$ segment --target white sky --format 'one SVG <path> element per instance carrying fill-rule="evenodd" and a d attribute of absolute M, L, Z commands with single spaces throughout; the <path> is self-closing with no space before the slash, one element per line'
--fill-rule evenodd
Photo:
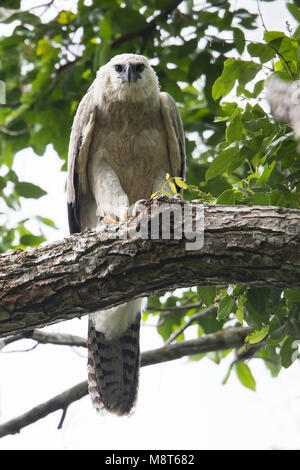
<path fill-rule="evenodd" d="M 198 363 L 184 359 L 141 369 L 139 397 L 135 414 L 129 418 L 96 415 L 87 396 L 69 408 L 62 430 L 56 430 L 62 412 L 57 412 L 23 430 L 20 435 L 0 439 L 0 449 L 213 449 L 300 449 L 300 367 L 295 364 L 276 379 L 272 379 L 261 360 L 255 359 L 249 363 L 257 382 L 257 392 L 253 392 L 242 387 L 233 372 L 226 386 L 221 385 L 231 359 L 227 358 L 219 367 L 206 358 Z M 16 416 L 43 402 L 86 378 L 86 352 L 64 347 L 41 345 L 32 352 L 3 354 L 0 363 L 0 417 L 3 422 Z M 22 217 L 38 214 L 52 218 L 60 230 L 47 229 L 49 240 L 60 239 L 68 235 L 65 196 L 65 175 L 60 172 L 61 162 L 50 147 L 44 157 L 35 156 L 29 149 L 18 153 L 14 167 L 21 179 L 38 184 L 49 193 L 38 201 L 24 200 Z M 278 0 L 276 4 L 264 2 L 260 3 L 265 23 L 270 30 L 284 30 L 287 18 L 293 24 L 282 0 Z M 52 325 L 49 330 L 59 332 L 68 332 L 84 336 L 87 329 L 87 318 Z M 146 350 L 161 346 L 162 341 L 153 327 L 142 326 L 141 349 Z M 256 10 L 256 2 L 236 0 L 235 4 Z M 24 6 L 41 4 L 40 0 L 22 2 Z M 25 341 L 13 347 L 26 348 L 33 343 Z M 247 38 L 259 39 L 257 32 L 247 34 Z M 71 2 L 58 2 L 66 8 Z"/>

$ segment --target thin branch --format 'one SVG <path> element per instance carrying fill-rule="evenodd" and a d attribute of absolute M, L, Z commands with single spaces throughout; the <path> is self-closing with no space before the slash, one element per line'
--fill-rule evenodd
<path fill-rule="evenodd" d="M 213 305 L 209 307 L 200 312 L 196 313 L 190 317 L 188 321 L 173 333 L 165 343 L 165 346 L 169 345 L 193 323 L 203 318 L 212 313 L 216 312 L 218 308 L 216 305 Z"/>
<path fill-rule="evenodd" d="M 264 22 L 264 21 L 260 7 L 260 3 L 258 2 L 261 0 L 257 0 L 257 7 L 260 18 L 263 28 L 266 32 L 268 31 L 266 26 Z"/>
<path fill-rule="evenodd" d="M 35 6 L 28 8 L 30 9 L 24 10 L 10 10 L 10 14 L 7 16 L 3 18 L 0 18 L 0 21 L 3 23 L 12 19 L 14 16 L 27 13 L 35 9 L 46 7 L 43 13 L 41 14 L 44 14 L 47 9 L 53 4 L 55 0 L 51 0 L 50 2 Z"/>
<path fill-rule="evenodd" d="M 83 347 L 87 347 L 86 339 L 83 337 L 68 334 L 54 333 L 50 333 L 46 332 L 36 329 L 30 335 L 26 334 L 20 334 L 15 336 L 11 336 L 0 341 L 0 350 L 8 345 L 20 340 L 25 339 L 31 339 L 35 341 L 40 344 L 50 344 L 68 346 Z"/>
<path fill-rule="evenodd" d="M 81 56 L 77 56 L 77 58 L 72 61 L 69 61 L 62 65 L 58 68 L 55 71 L 55 75 L 53 80 L 49 87 L 48 92 L 46 93 L 50 94 L 52 93 L 56 86 L 58 82 L 60 74 L 66 69 L 73 66 L 74 65 L 82 58 Z"/>
<path fill-rule="evenodd" d="M 290 66 L 289 63 L 276 47 L 275 47 L 270 43 L 263 43 L 260 41 L 251 40 L 243 39 L 221 38 L 211 35 L 206 35 L 206 38 L 220 42 L 228 43 L 232 42 L 234 43 L 238 41 L 247 43 L 259 44 L 263 44 L 273 49 L 278 56 L 285 63 L 283 64 L 286 68 L 287 73 L 290 73 L 291 77 L 295 78 L 295 75 Z M 272 71 L 274 71 L 275 70 L 271 69 L 263 64 L 262 66 Z"/>
<path fill-rule="evenodd" d="M 6 354 L 16 353 L 20 353 L 29 352 L 37 348 L 38 345 L 39 347 L 39 343 L 38 342 L 31 347 L 27 349 L 6 351 L 2 351 Z"/>
<path fill-rule="evenodd" d="M 21 103 L 19 100 L 18 102 L 2 103 L 0 103 L 0 108 L 16 107 L 20 106 L 21 104 Z"/>
<path fill-rule="evenodd" d="M 131 31 L 116 39 L 111 43 L 111 48 L 117 48 L 123 43 L 138 37 L 142 37 L 145 42 L 145 37 L 148 38 L 151 33 L 156 29 L 158 21 L 165 20 L 182 2 L 182 0 L 176 0 L 169 8 L 163 11 L 152 19 L 151 21 L 144 26 L 136 30 Z M 142 44 L 142 48 L 146 47 L 145 46 L 144 41 Z"/>
<path fill-rule="evenodd" d="M 2 126 L 0 126 L 0 132 L 1 132 L 7 135 L 12 136 L 18 136 L 23 135 L 29 132 L 29 127 L 16 131 L 14 131 Z"/>
<path fill-rule="evenodd" d="M 68 408 L 69 407 L 67 407 L 63 409 L 62 415 L 59 423 L 57 429 L 62 429 L 63 425 L 66 415 Z"/>
<path fill-rule="evenodd" d="M 158 349 L 145 352 L 141 354 L 141 367 L 156 364 L 173 360 L 186 356 L 220 350 L 224 350 L 241 346 L 246 336 L 251 332 L 251 328 L 245 327 L 238 328 L 229 328 L 219 332 L 200 337 L 194 340 L 179 342 L 173 345 L 164 346 Z M 20 416 L 0 425 L 0 438 L 12 434 L 20 433 L 21 429 L 45 417 L 51 413 L 60 410 L 64 411 L 58 425 L 60 429 L 66 414 L 66 411 L 70 404 L 82 398 L 88 394 L 87 381 L 84 381 L 34 408 Z"/>
<path fill-rule="evenodd" d="M 155 311 L 167 313 L 169 312 L 171 313 L 180 311 L 184 310 L 188 310 L 194 308 L 198 308 L 202 306 L 202 301 L 200 301 L 193 304 L 188 304 L 186 305 L 183 303 L 177 306 L 163 307 L 147 306 L 147 311 Z M 192 299 L 190 298 L 186 300 L 190 301 Z"/>
<path fill-rule="evenodd" d="M 192 299 L 197 297 L 199 296 L 195 295 L 191 297 L 190 297 L 182 302 L 181 305 L 172 307 L 159 307 L 154 310 L 163 312 L 162 314 L 162 318 L 156 326 L 159 327 L 159 326 L 163 326 L 167 320 L 168 316 L 175 312 L 181 311 L 187 309 L 188 310 L 192 308 L 200 308 L 202 305 L 202 301 L 196 302 L 193 304 L 188 304 Z M 146 309 L 151 311 L 152 307 L 151 306 Z"/>
<path fill-rule="evenodd" d="M 21 429 L 45 417 L 51 413 L 60 410 L 66 410 L 70 404 L 84 397 L 88 393 L 87 382 L 84 381 L 47 401 L 37 406 L 20 416 L 7 422 L 0 426 L 0 438 L 10 434 L 14 434 L 19 433 Z"/>
<path fill-rule="evenodd" d="M 87 347 L 85 338 L 78 336 L 67 334 L 48 333 L 39 330 L 35 330 L 33 334 L 32 339 L 40 343 L 45 344 L 50 344 L 70 346 Z"/>

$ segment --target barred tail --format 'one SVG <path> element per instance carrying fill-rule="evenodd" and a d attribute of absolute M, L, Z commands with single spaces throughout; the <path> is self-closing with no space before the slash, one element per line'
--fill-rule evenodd
<path fill-rule="evenodd" d="M 124 415 L 129 414 L 136 401 L 138 385 L 140 352 L 139 343 L 140 317 L 140 312 L 134 322 L 121 337 L 114 339 L 106 339 L 103 333 L 96 330 L 90 318 L 89 323 L 88 346 L 88 386 L 93 405 L 98 411 L 105 409 L 118 415 Z"/>

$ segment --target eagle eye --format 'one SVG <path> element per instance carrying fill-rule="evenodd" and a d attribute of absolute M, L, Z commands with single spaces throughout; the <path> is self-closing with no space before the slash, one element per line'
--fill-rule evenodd
<path fill-rule="evenodd" d="M 143 72 L 144 68 L 145 70 L 145 65 L 142 63 L 138 63 L 136 66 L 136 71 L 139 73 Z"/>
<path fill-rule="evenodd" d="M 118 64 L 114 65 L 115 70 L 118 72 L 122 72 L 123 70 L 123 66 L 121 64 Z"/>

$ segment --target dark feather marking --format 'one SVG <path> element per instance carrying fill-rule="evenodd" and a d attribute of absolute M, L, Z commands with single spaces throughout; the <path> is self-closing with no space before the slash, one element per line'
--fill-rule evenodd
<path fill-rule="evenodd" d="M 77 219 L 76 214 L 75 208 L 73 203 L 67 203 L 68 217 L 69 226 L 70 234 L 79 233 L 80 231 L 80 226 Z"/>
<path fill-rule="evenodd" d="M 123 352 L 124 356 L 128 356 L 126 357 L 130 359 L 135 359 L 136 356 L 135 351 L 126 349 L 122 349 L 122 354 Z"/>
<path fill-rule="evenodd" d="M 137 338 L 132 336 L 126 335 L 122 337 L 124 342 L 129 344 L 130 345 L 135 345 L 137 342 Z"/>
<path fill-rule="evenodd" d="M 89 380 L 89 389 L 94 406 L 98 409 L 104 408 L 119 415 L 128 414 L 134 405 L 137 393 L 139 372 L 139 336 L 140 314 L 136 320 L 121 337 L 110 341 L 105 339 L 103 334 L 95 330 L 92 321 L 89 322 L 88 350 Z M 94 386 L 97 382 L 97 388 Z"/>
<path fill-rule="evenodd" d="M 71 234 L 75 233 L 79 233 L 81 231 L 80 222 L 80 208 L 79 204 L 78 183 L 78 174 L 76 170 L 76 163 L 73 175 L 73 181 L 75 192 L 75 202 L 71 203 L 68 203 L 68 215 L 69 229 Z M 81 134 L 76 145 L 75 161 L 77 160 L 79 155 L 82 144 L 83 138 Z"/>

